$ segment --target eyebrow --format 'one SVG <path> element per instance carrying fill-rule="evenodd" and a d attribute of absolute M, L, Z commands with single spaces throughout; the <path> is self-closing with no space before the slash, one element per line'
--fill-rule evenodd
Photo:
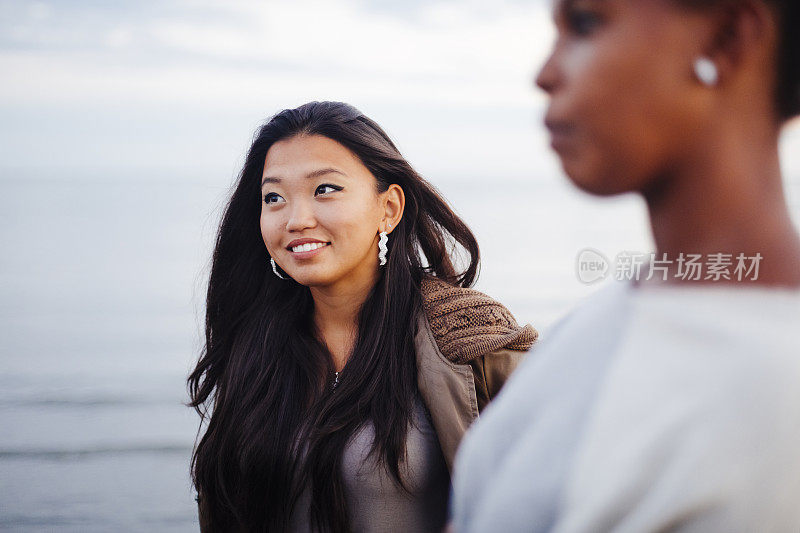
<path fill-rule="evenodd" d="M 557 18 L 559 15 L 562 16 L 575 6 L 574 5 L 580 0 L 556 0 L 554 3 L 554 18 Z M 606 2 L 593 2 L 595 3 L 599 3 L 601 4 Z"/>
<path fill-rule="evenodd" d="M 310 179 L 318 177 L 322 175 L 333 173 L 342 175 L 343 176 L 347 175 L 343 172 L 333 167 L 324 168 L 315 170 L 309 173 L 305 177 L 306 179 Z M 279 183 L 283 180 L 279 177 L 265 176 L 262 180 L 261 184 L 262 188 L 266 183 Z"/>

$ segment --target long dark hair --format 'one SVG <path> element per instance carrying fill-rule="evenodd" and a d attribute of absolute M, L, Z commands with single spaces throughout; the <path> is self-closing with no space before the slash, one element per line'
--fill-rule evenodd
<path fill-rule="evenodd" d="M 376 431 L 371 455 L 382 463 L 401 486 L 400 466 L 405 454 L 405 440 L 417 388 L 414 340 L 421 304 L 420 281 L 425 276 L 434 276 L 460 286 L 471 286 L 478 272 L 479 250 L 473 234 L 432 187 L 415 172 L 379 125 L 348 104 L 333 102 L 313 102 L 274 115 L 255 136 L 219 228 L 208 285 L 204 350 L 188 379 L 191 406 L 196 408 L 207 428 L 197 444 L 192 459 L 193 480 L 200 499 L 201 521 L 215 530 L 273 531 L 285 529 L 295 504 L 305 486 L 311 491 L 310 521 L 318 530 L 347 531 L 349 523 L 341 471 L 343 449 L 355 432 L 369 421 Z M 261 204 L 260 182 L 267 152 L 274 142 L 298 135 L 328 136 L 352 151 L 375 177 L 380 192 L 397 183 L 406 195 L 404 216 L 390 237 L 388 262 L 361 310 L 357 338 L 344 375 L 334 394 L 330 392 L 331 355 L 317 337 L 312 320 L 313 302 L 309 289 L 291 280 L 281 280 L 272 273 L 259 227 Z"/>

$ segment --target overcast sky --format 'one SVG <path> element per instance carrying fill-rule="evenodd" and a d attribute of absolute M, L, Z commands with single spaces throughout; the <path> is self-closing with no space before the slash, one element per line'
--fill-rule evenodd
<path fill-rule="evenodd" d="M 545 2 L 455 2 L 259 1 L 197 2 L 162 0 L 121 3 L 95 1 L 0 2 L 0 68 L 5 82 L 0 85 L 0 158 L 5 169 L 38 175 L 113 172 L 108 178 L 135 176 L 218 179 L 230 180 L 257 125 L 276 111 L 312 100 L 342 100 L 352 103 L 382 124 L 417 168 L 442 179 L 463 175 L 525 176 L 538 164 L 556 170 L 538 123 L 543 100 L 530 81 L 545 54 L 552 32 Z"/>
<path fill-rule="evenodd" d="M 132 2 L 106 2 L 101 0 L 32 2 L 0 0 L 0 171 L 4 177 L 188 179 L 227 183 L 235 175 L 254 129 L 275 111 L 311 100 L 342 100 L 354 104 L 382 124 L 412 163 L 434 182 L 466 176 L 516 179 L 558 175 L 558 166 L 549 152 L 540 120 L 545 98 L 531 84 L 536 71 L 549 50 L 552 34 L 548 1 L 314 1 L 227 1 L 147 0 Z M 795 127 L 784 142 L 787 171 L 800 176 L 800 134 Z"/>

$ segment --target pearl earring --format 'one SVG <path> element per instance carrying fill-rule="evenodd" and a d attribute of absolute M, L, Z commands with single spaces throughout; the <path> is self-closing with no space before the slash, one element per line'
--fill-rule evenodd
<path fill-rule="evenodd" d="M 715 63 L 707 57 L 698 57 L 694 63 L 694 71 L 697 78 L 700 82 L 709 87 L 717 85 L 719 78 L 719 72 Z"/>
<path fill-rule="evenodd" d="M 387 261 L 386 254 L 388 253 L 388 249 L 387 245 L 388 241 L 388 236 L 386 232 L 380 232 L 379 234 L 380 236 L 378 244 L 379 251 L 378 255 L 379 261 L 379 265 L 382 266 L 386 265 Z"/>
<path fill-rule="evenodd" d="M 276 276 L 284 280 L 288 279 L 288 278 L 281 275 L 277 269 L 277 267 L 276 263 L 273 258 L 270 258 L 270 262 L 272 267 L 272 269 Z"/>

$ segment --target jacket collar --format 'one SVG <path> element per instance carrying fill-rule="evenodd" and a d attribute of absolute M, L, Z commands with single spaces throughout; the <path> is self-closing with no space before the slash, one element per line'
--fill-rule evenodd
<path fill-rule="evenodd" d="M 473 373 L 469 365 L 458 365 L 447 359 L 439 349 L 426 317 L 422 314 L 418 319 L 418 331 L 415 339 L 418 388 L 423 401 L 429 412 L 447 465 L 451 472 L 457 448 L 467 429 L 478 416 L 478 404 Z"/>

